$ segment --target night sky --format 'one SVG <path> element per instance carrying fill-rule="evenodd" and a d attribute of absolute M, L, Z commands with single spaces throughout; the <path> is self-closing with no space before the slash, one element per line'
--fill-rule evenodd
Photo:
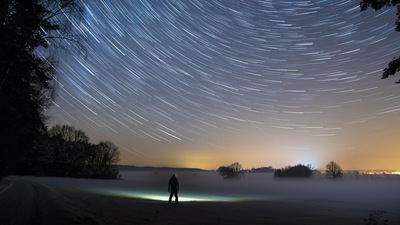
<path fill-rule="evenodd" d="M 400 169 L 399 135 L 400 131 L 400 85 L 396 84 L 398 77 L 381 80 L 382 71 L 391 59 L 400 54 L 399 33 L 395 32 L 396 8 L 387 8 L 379 11 L 369 10 L 361 12 L 357 1 L 344 0 L 328 1 L 282 1 L 264 0 L 222 1 L 98 0 L 86 2 L 84 19 L 74 25 L 87 51 L 87 57 L 71 52 L 62 56 L 57 71 L 57 96 L 47 114 L 52 117 L 50 124 L 69 124 L 86 132 L 93 143 L 103 140 L 111 141 L 118 146 L 121 153 L 120 165 L 190 167 L 213 169 L 238 161 L 245 168 L 272 166 L 278 168 L 299 163 L 310 164 L 317 168 L 324 168 L 329 161 L 336 161 L 345 169 Z"/>

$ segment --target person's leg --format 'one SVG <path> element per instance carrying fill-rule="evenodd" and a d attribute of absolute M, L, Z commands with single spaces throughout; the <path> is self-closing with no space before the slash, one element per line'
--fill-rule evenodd
<path fill-rule="evenodd" d="M 169 204 L 171 204 L 172 196 L 173 196 L 173 192 L 171 192 L 170 195 L 169 200 Z"/>
<path fill-rule="evenodd" d="M 175 203 L 178 204 L 178 193 L 176 191 L 174 195 L 175 195 Z"/>

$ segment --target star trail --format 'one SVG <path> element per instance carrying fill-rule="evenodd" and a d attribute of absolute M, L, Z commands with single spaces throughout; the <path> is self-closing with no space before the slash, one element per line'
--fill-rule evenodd
<path fill-rule="evenodd" d="M 378 11 L 368 10 L 361 13 L 357 1 L 344 0 L 332 1 L 274 1 L 270 0 L 218 1 L 99 0 L 84 2 L 84 19 L 74 22 L 74 29 L 82 38 L 82 43 L 88 52 L 86 57 L 72 52 L 63 56 L 57 69 L 57 94 L 53 105 L 48 111 L 52 124 L 69 124 L 86 132 L 93 141 L 108 140 L 119 146 L 121 153 L 121 164 L 186 167 L 212 169 L 238 161 L 246 168 L 265 166 L 281 167 L 301 162 L 323 168 L 328 161 L 336 161 L 346 169 L 399 169 L 400 155 L 397 135 L 400 131 L 400 88 L 393 79 L 380 80 L 381 73 L 391 59 L 400 54 L 398 39 L 400 34 L 395 32 L 396 8 L 388 8 Z"/>

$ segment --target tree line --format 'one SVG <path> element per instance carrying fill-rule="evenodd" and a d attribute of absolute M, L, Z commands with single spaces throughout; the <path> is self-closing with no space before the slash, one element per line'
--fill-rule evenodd
<path fill-rule="evenodd" d="M 54 97 L 55 83 L 53 79 L 56 74 L 57 59 L 60 55 L 58 50 L 62 49 L 63 43 L 68 42 L 68 48 L 79 47 L 79 37 L 74 33 L 72 24 L 75 19 L 82 18 L 83 8 L 80 1 L 72 0 L 3 0 L 0 4 L 0 178 L 13 173 L 18 163 L 32 148 L 46 130 L 46 117 L 44 112 L 51 104 Z"/>
<path fill-rule="evenodd" d="M 73 29 L 74 23 L 79 22 L 84 12 L 82 2 L 75 0 L 9 0 L 0 2 L 0 163 L 0 179 L 10 174 L 22 174 L 79 177 L 104 178 L 116 178 L 119 174 L 114 165 L 119 159 L 118 147 L 107 141 L 96 144 L 90 143 L 87 135 L 82 131 L 66 125 L 57 125 L 49 129 L 46 124 L 48 118 L 45 114 L 46 109 L 51 106 L 56 87 L 53 80 L 56 74 L 56 68 L 62 49 L 68 51 L 74 48 L 81 54 L 84 50 L 79 43 L 81 39 Z M 63 47 L 68 44 L 68 50 Z"/>
<path fill-rule="evenodd" d="M 244 170 L 240 163 L 236 162 L 228 166 L 223 166 L 219 167 L 217 171 L 218 171 L 220 175 L 224 178 L 238 178 L 244 175 L 245 172 L 273 172 L 275 178 L 306 178 L 310 177 L 317 172 L 312 166 L 311 164 L 306 165 L 300 164 L 293 166 L 287 166 L 283 168 L 278 169 L 274 169 L 271 167 L 252 168 L 251 170 Z M 326 166 L 325 174 L 334 179 L 343 177 L 343 170 L 340 165 L 333 161 L 330 161 Z"/>
<path fill-rule="evenodd" d="M 97 144 L 90 143 L 89 138 L 83 131 L 67 125 L 55 125 L 42 134 L 40 139 L 36 141 L 31 151 L 28 152 L 22 160 L 20 160 L 19 165 L 15 173 L 27 175 L 55 176 L 66 177 L 95 178 L 102 178 L 113 179 L 118 178 L 119 174 L 116 164 L 119 160 L 120 153 L 117 146 L 108 141 L 102 141 Z"/>

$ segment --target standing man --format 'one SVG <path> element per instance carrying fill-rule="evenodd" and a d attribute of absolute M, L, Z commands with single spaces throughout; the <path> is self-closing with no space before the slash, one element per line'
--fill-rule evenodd
<path fill-rule="evenodd" d="M 178 198 L 179 184 L 178 180 L 175 175 L 174 173 L 170 179 L 169 178 L 168 189 L 169 193 L 170 191 L 169 204 L 171 204 L 172 197 L 174 194 L 175 198 L 175 203 L 178 204 Z"/>

